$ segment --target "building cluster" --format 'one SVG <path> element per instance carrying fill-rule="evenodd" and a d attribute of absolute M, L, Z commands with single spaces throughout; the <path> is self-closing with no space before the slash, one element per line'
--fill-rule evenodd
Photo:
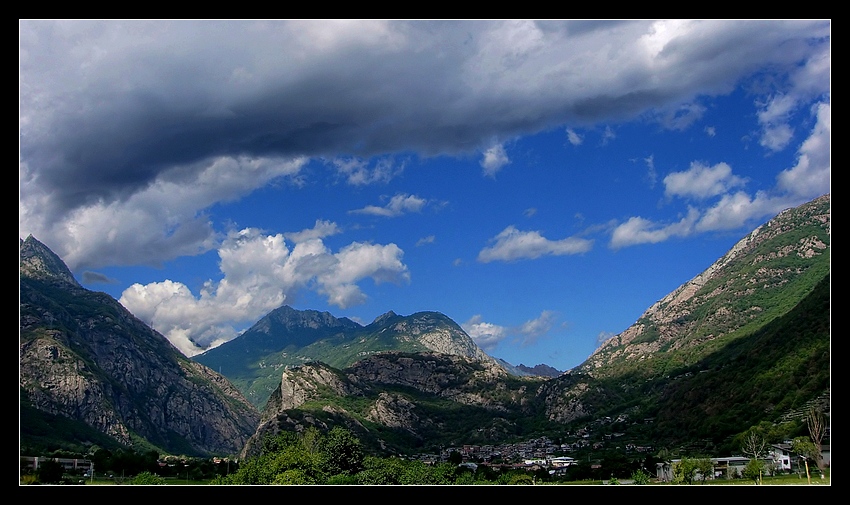
<path fill-rule="evenodd" d="M 466 445 L 454 447 L 443 447 L 439 454 L 420 454 L 413 457 L 430 464 L 450 460 L 453 453 L 459 453 L 463 463 L 472 462 L 487 464 L 491 466 L 507 466 L 522 467 L 537 466 L 550 469 L 565 468 L 575 461 L 569 454 L 584 449 L 600 450 L 606 448 L 621 449 L 628 453 L 650 453 L 655 449 L 651 446 L 619 441 L 626 433 L 611 431 L 616 424 L 630 421 L 628 415 L 623 414 L 614 418 L 602 417 L 577 430 L 572 436 L 568 436 L 570 441 L 558 443 L 545 436 L 521 442 L 492 445 Z M 650 424 L 655 420 L 651 418 L 641 421 L 646 424 Z"/>
<path fill-rule="evenodd" d="M 26 456 L 21 456 L 21 469 L 38 470 L 40 463 L 49 460 L 56 461 L 68 472 L 88 472 L 92 469 L 93 465 L 92 461 L 87 459 L 48 457 Z"/>

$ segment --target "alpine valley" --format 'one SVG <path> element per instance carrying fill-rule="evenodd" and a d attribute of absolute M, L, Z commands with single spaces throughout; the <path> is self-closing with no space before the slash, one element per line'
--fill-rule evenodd
<path fill-rule="evenodd" d="M 314 426 L 323 431 L 342 425 L 358 436 L 366 449 L 377 454 L 437 453 L 442 446 L 494 445 L 542 437 L 565 440 L 582 436 L 589 443 L 720 452 L 735 451 L 734 438 L 753 426 L 797 421 L 813 404 L 830 414 L 830 198 L 828 194 L 784 212 L 748 234 L 706 270 L 651 305 L 633 325 L 603 343 L 582 365 L 562 373 L 544 365 L 516 367 L 485 354 L 455 321 L 438 312 L 420 312 L 405 316 L 389 311 L 366 326 L 325 312 L 278 307 L 236 338 L 189 360 L 111 297 L 82 288 L 61 260 L 32 236 L 20 242 L 20 353 L 21 447 L 80 447 L 109 440 L 131 447 L 152 447 L 169 453 L 253 456 L 266 435 Z"/>

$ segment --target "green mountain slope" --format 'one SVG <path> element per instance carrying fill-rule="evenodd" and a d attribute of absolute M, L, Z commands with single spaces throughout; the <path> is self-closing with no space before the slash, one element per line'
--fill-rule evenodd
<path fill-rule="evenodd" d="M 685 429 L 698 439 L 711 438 L 720 443 L 723 437 L 740 430 L 741 426 L 755 425 L 763 420 L 778 421 L 787 413 L 799 410 L 830 388 L 830 328 L 828 315 L 830 304 L 830 276 L 825 276 L 815 287 L 812 292 L 788 313 L 775 319 L 746 337 L 736 339 L 682 371 L 683 379 L 670 382 L 661 393 L 655 407 L 657 436 L 671 439 Z"/>
<path fill-rule="evenodd" d="M 789 209 L 749 234 L 711 267 L 649 308 L 633 326 L 603 344 L 585 363 L 548 385 L 548 416 L 569 423 L 605 416 L 654 421 L 634 431 L 655 443 L 676 444 L 686 440 L 707 439 L 716 445 L 760 421 L 776 422 L 788 412 L 829 393 L 830 361 L 830 203 L 828 194 L 794 209 Z"/>
<path fill-rule="evenodd" d="M 438 312 L 419 312 L 406 317 L 389 312 L 379 317 L 369 325 L 363 326 L 346 318 L 339 319 L 326 312 L 296 310 L 288 306 L 283 306 L 271 312 L 238 337 L 213 349 L 194 357 L 196 361 L 222 373 L 238 387 L 257 408 L 262 408 L 280 382 L 282 372 L 288 368 L 317 360 L 337 368 L 343 368 L 374 354 L 387 351 L 418 352 L 436 351 L 492 361 L 453 320 Z"/>
<path fill-rule="evenodd" d="M 830 205 L 829 194 L 796 208 L 786 210 L 742 239 L 725 255 L 699 275 L 651 306 L 633 326 L 602 344 L 586 362 L 579 367 L 580 371 L 597 377 L 621 375 L 630 371 L 645 377 L 658 375 L 694 362 L 731 339 L 747 335 L 790 310 L 815 287 L 830 271 Z"/>

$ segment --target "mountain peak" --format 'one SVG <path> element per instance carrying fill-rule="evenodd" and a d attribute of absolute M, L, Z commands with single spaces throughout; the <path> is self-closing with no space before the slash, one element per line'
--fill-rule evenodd
<path fill-rule="evenodd" d="M 377 317 L 372 323 L 373 324 L 380 324 L 398 316 L 394 311 L 391 310 Z"/>
<path fill-rule="evenodd" d="M 20 275 L 24 277 L 63 284 L 68 284 L 75 287 L 82 287 L 76 280 L 72 273 L 58 255 L 30 234 L 26 239 L 20 241 Z"/>

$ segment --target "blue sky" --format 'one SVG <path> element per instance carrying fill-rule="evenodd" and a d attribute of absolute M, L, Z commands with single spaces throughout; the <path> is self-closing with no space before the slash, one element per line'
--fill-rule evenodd
<path fill-rule="evenodd" d="M 22 239 L 31 234 L 61 256 L 85 287 L 110 294 L 190 356 L 231 339 L 280 304 L 345 316 L 365 324 L 386 312 L 440 311 L 460 323 L 486 352 L 518 366 L 544 363 L 564 371 L 583 362 L 604 339 L 623 331 L 656 301 L 709 267 L 747 233 L 779 212 L 830 192 L 830 20 L 726 20 L 258 21 L 87 21 L 21 20 L 20 25 L 20 79 L 19 232 Z"/>

